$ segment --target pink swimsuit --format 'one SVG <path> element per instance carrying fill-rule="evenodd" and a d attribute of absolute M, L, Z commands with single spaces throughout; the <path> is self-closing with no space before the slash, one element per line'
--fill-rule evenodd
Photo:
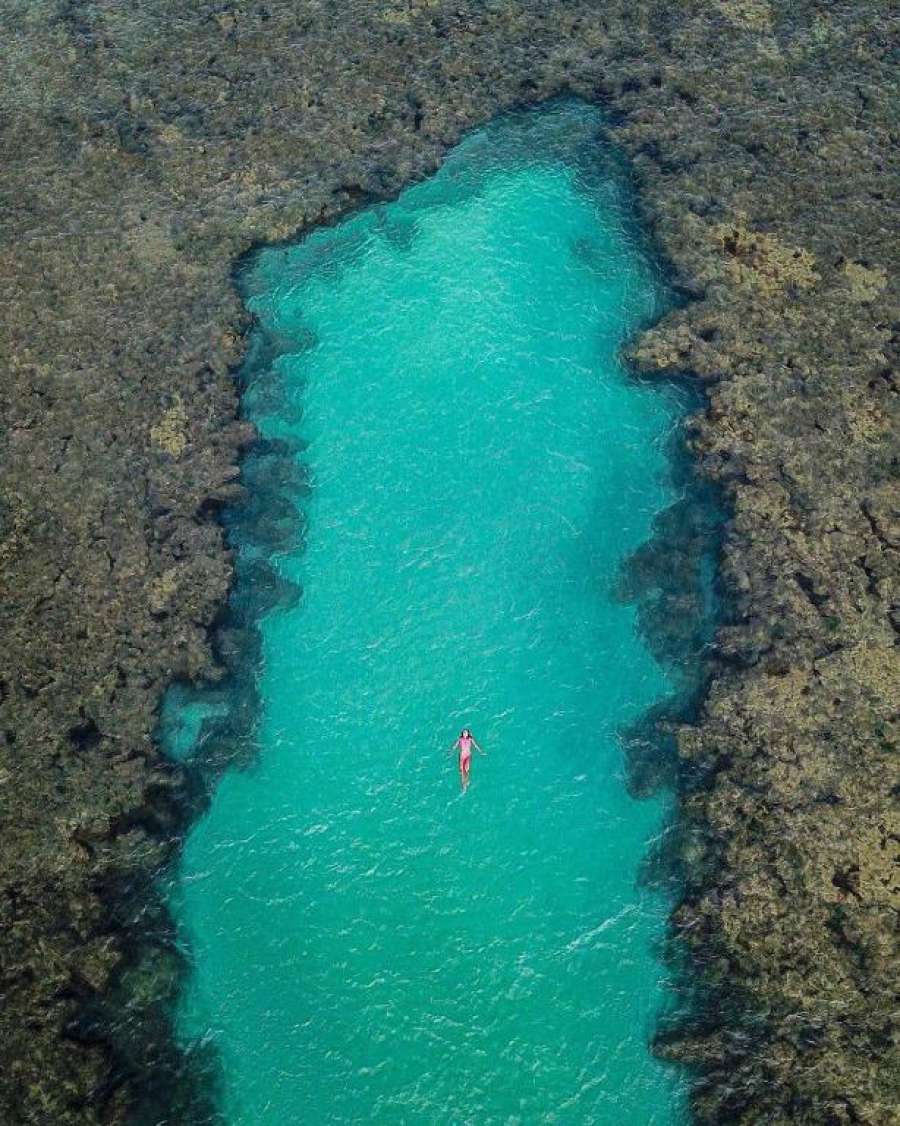
<path fill-rule="evenodd" d="M 471 759 L 471 755 L 472 737 L 460 737 L 458 741 L 460 750 L 460 763 L 461 767 L 465 767 Z"/>

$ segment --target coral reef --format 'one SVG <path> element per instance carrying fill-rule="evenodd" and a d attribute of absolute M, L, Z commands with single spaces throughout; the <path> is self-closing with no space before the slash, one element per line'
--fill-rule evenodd
<path fill-rule="evenodd" d="M 0 355 L 4 356 L 0 568 L 3 639 L 0 679 L 0 975 L 0 1108 L 7 1123 L 135 1122 L 151 1076 L 160 1074 L 158 1122 L 209 1118 L 202 1086 L 214 1063 L 178 1060 L 165 1013 L 180 972 L 152 882 L 201 799 L 190 776 L 162 759 L 153 739 L 161 690 L 174 678 L 221 676 L 210 638 L 232 578 L 218 513 L 241 494 L 236 460 L 254 436 L 239 420 L 233 375 L 248 321 L 232 282 L 233 263 L 255 242 L 280 240 L 428 173 L 463 130 L 508 106 L 571 91 L 606 105 L 615 139 L 631 160 L 643 215 L 687 302 L 634 344 L 634 363 L 653 372 L 692 372 L 709 397 L 689 436 L 699 472 L 719 486 L 731 512 L 721 556 L 724 622 L 715 643 L 715 673 L 695 723 L 679 729 L 680 843 L 685 889 L 672 926 L 699 994 L 691 1023 L 659 1035 L 659 1050 L 696 1068 L 693 1108 L 697 1122 L 900 1122 L 896 973 L 898 946 L 897 634 L 900 629 L 897 257 L 896 53 L 886 5 L 699 0 L 693 4 L 443 0 L 325 5 L 314 0 L 89 6 L 76 0 L 31 0 L 0 11 L 7 66 L 0 98 L 0 169 L 6 221 L 0 233 Z M 115 1017 L 128 1008 L 127 1037 Z"/>

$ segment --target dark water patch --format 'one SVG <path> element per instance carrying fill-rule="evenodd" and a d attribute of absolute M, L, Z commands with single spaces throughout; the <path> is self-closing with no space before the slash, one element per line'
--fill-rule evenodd
<path fill-rule="evenodd" d="M 720 492 L 697 476 L 678 437 L 672 448 L 673 480 L 683 495 L 654 518 L 651 537 L 624 562 L 615 587 L 614 597 L 637 607 L 640 634 L 658 661 L 669 670 L 675 686 L 671 695 L 655 704 L 623 733 L 629 783 L 636 796 L 648 796 L 659 788 L 680 789 L 683 781 L 675 737 L 679 726 L 695 721 L 715 666 L 715 635 L 722 614 L 717 572 L 725 510 Z"/>

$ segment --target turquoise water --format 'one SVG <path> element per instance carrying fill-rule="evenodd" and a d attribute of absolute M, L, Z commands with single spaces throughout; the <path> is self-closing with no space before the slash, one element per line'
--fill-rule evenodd
<path fill-rule="evenodd" d="M 630 382 L 616 357 L 623 341 L 666 305 L 658 272 L 637 235 L 621 171 L 598 137 L 600 118 L 590 106 L 564 104 L 502 119 L 459 144 L 433 179 L 295 245 L 263 251 L 245 277 L 247 300 L 260 321 L 244 404 L 265 437 L 299 443 L 296 506 L 306 517 L 305 541 L 268 554 L 280 575 L 303 588 L 298 603 L 263 616 L 253 765 L 226 773 L 186 846 L 171 901 L 194 970 L 178 1016 L 182 1040 L 215 1044 L 224 1074 L 223 1117 L 231 1125 L 355 1123 L 672 1123 L 680 1119 L 681 1078 L 652 1057 L 647 1045 L 665 996 L 665 976 L 654 952 L 663 935 L 667 902 L 637 882 L 640 863 L 664 825 L 665 799 L 632 800 L 626 791 L 620 731 L 673 688 L 636 632 L 635 610 L 610 597 L 624 558 L 648 537 L 654 515 L 676 499 L 666 447 L 686 408 L 676 388 Z M 163 717 L 169 750 L 183 758 L 202 740 L 203 718 L 228 706 L 227 693 L 197 702 L 174 693 Z M 469 724 L 488 755 L 474 758 L 471 789 L 462 796 L 450 743 Z M 263 549 L 246 524 L 234 533 L 244 564 Z"/>

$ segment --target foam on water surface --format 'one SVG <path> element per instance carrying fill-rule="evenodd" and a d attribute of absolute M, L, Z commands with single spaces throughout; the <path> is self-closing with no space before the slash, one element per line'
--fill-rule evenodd
<path fill-rule="evenodd" d="M 653 516 L 675 499 L 666 446 L 686 407 L 677 389 L 631 381 L 617 358 L 622 342 L 666 305 L 660 277 L 637 234 L 626 187 L 591 106 L 564 103 L 502 119 L 464 139 L 432 179 L 298 243 L 259 254 L 244 284 L 262 336 L 282 349 L 272 365 L 249 372 L 244 407 L 266 438 L 302 439 L 312 487 L 292 499 L 308 518 L 305 544 L 272 557 L 279 573 L 303 587 L 299 604 L 263 617 L 255 763 L 224 775 L 210 809 L 188 840 L 170 896 L 194 969 L 178 1015 L 182 1040 L 214 1042 L 224 1074 L 223 1115 L 234 1126 L 342 1123 L 672 1123 L 680 1118 L 680 1077 L 651 1056 L 647 1045 L 666 990 L 657 954 L 668 903 L 638 882 L 640 863 L 664 824 L 665 802 L 628 797 L 619 733 L 673 687 L 636 632 L 635 611 L 610 597 L 621 563 L 650 533 Z M 222 708 L 221 695 L 210 705 L 170 699 L 165 727 L 173 755 L 190 755 L 205 716 Z M 462 797 L 450 744 L 465 723 L 489 754 L 474 760 L 470 793 Z M 260 549 L 236 532 L 245 559 Z"/>

